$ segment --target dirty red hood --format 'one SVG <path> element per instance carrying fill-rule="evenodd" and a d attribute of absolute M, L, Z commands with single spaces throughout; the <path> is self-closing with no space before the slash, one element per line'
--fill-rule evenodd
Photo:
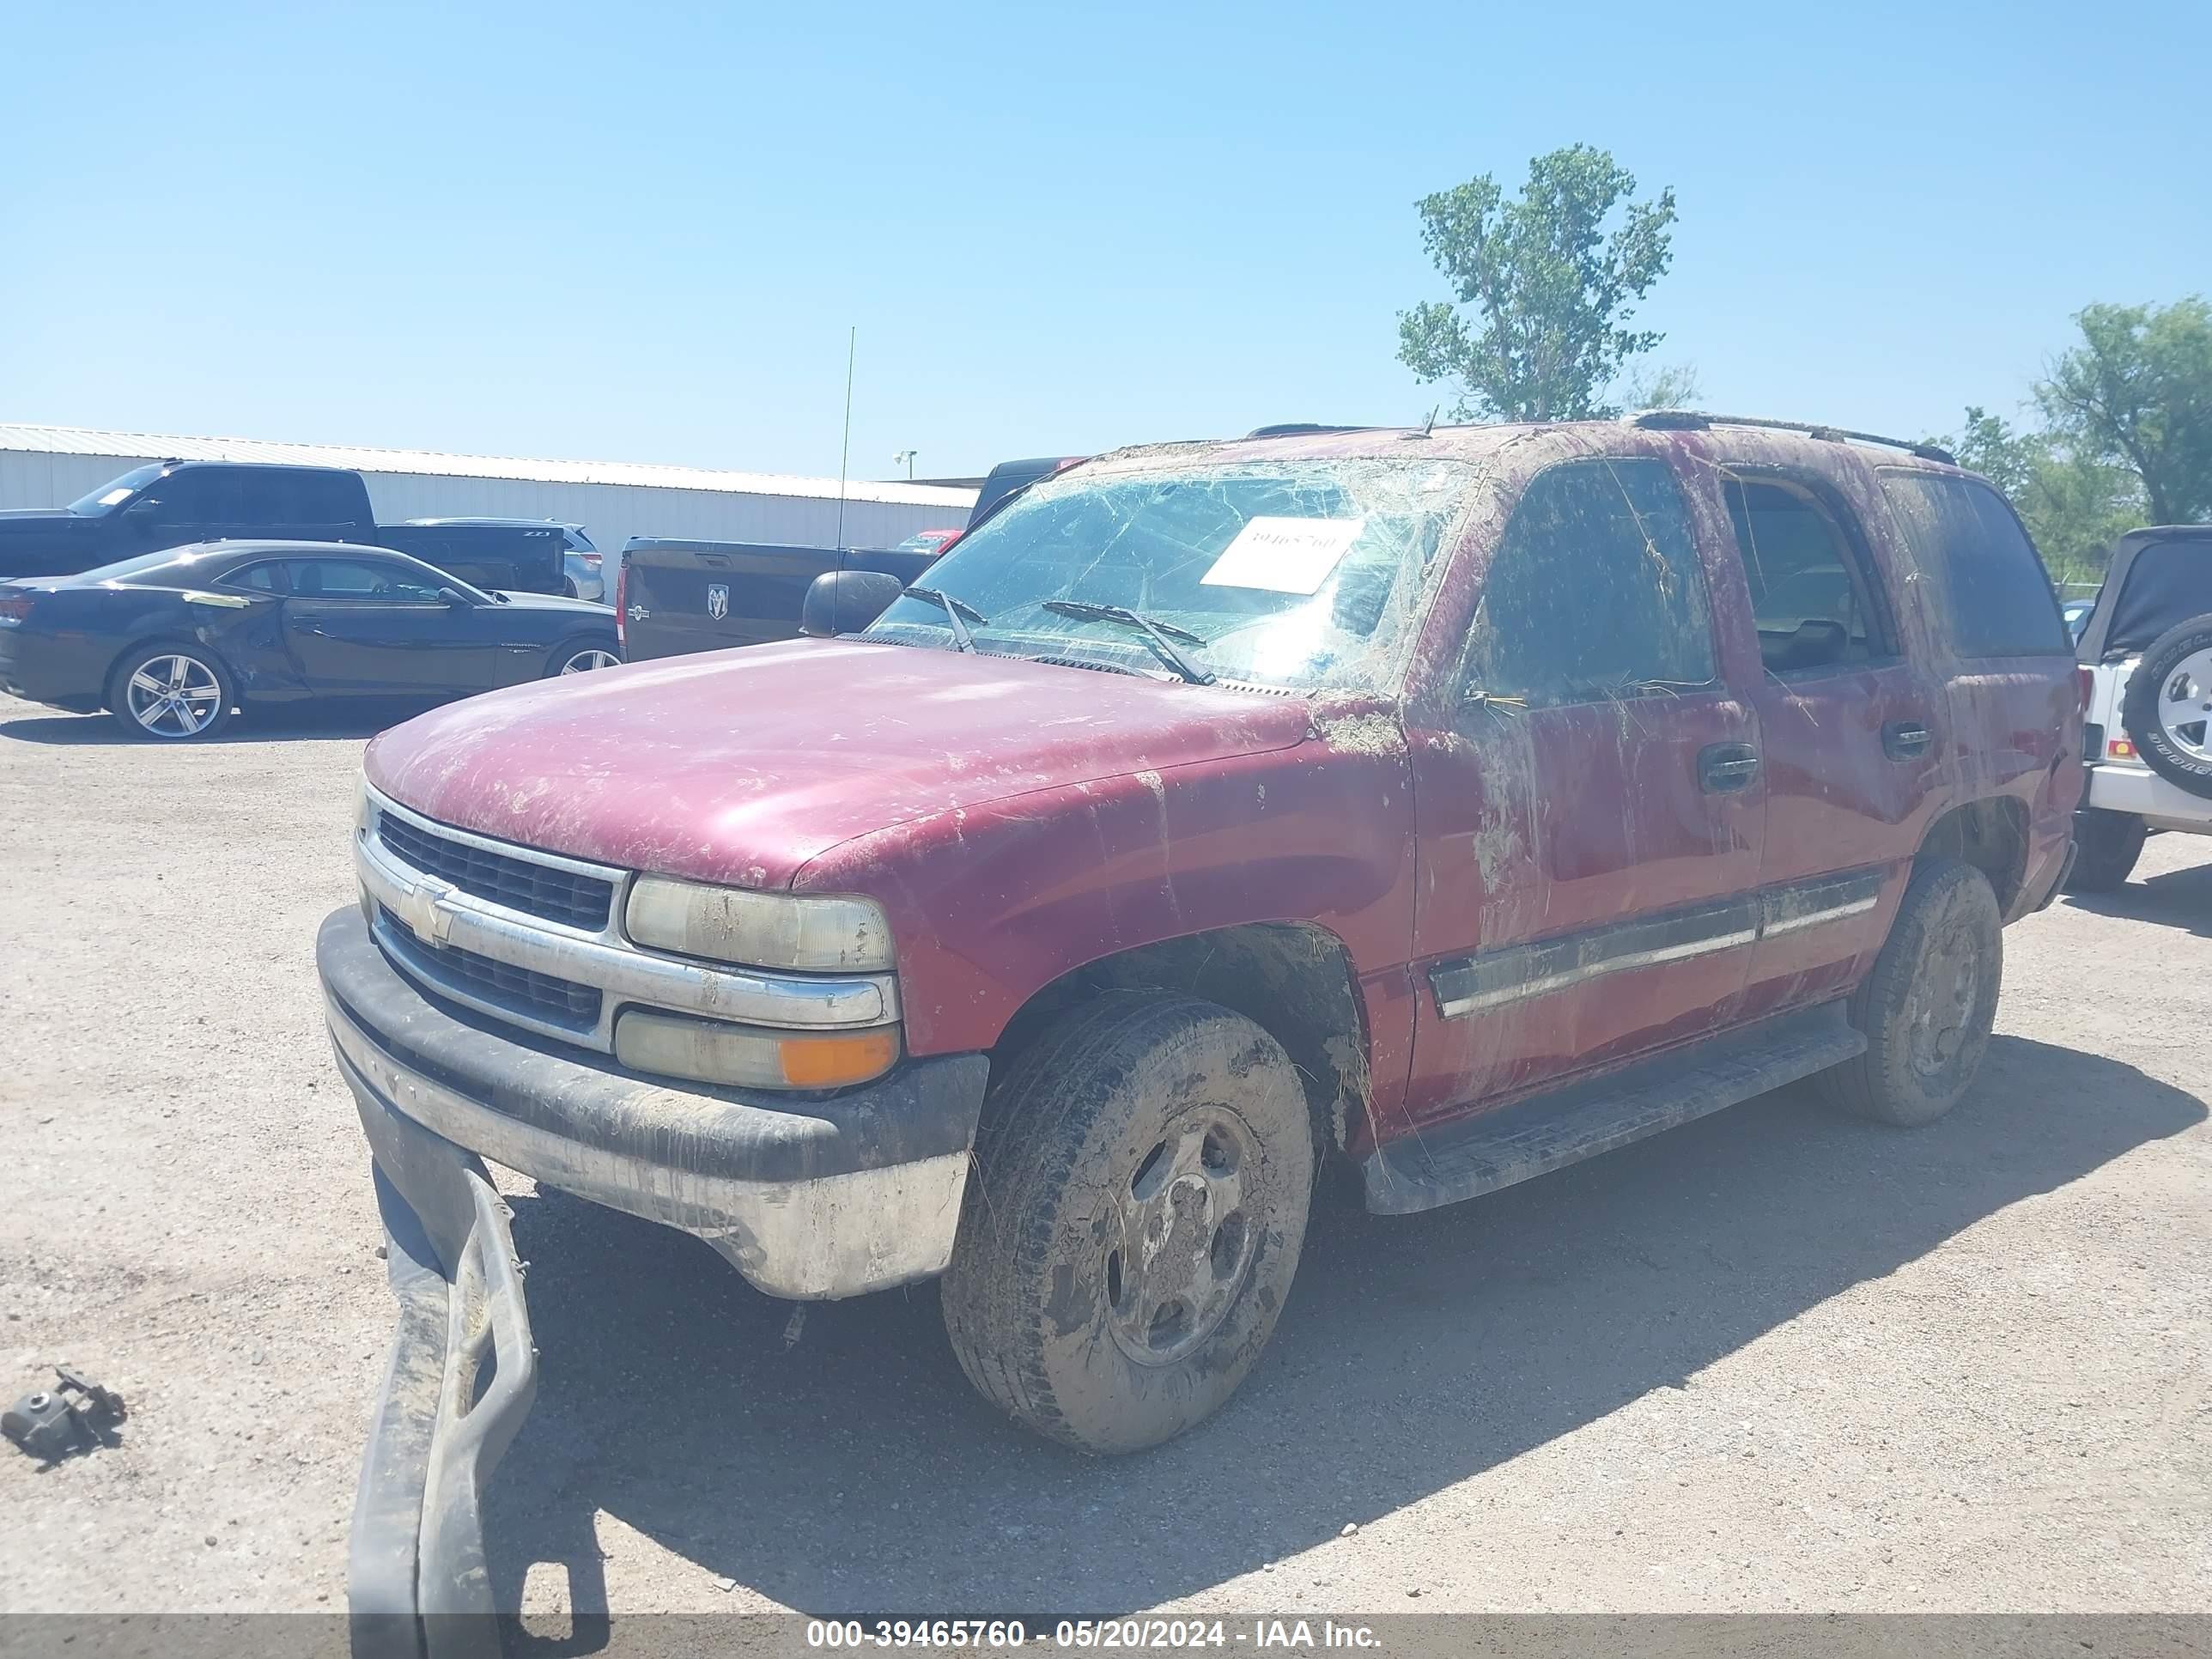
<path fill-rule="evenodd" d="M 847 839 L 898 823 L 1036 790 L 1290 746 L 1307 734 L 1304 701 L 939 650 L 834 641 L 799 641 L 616 668 L 477 696 L 403 724 L 372 743 L 364 764 L 372 784 L 401 803 L 438 820 L 539 848 L 623 866 L 753 886 L 785 886 L 810 859 Z"/>

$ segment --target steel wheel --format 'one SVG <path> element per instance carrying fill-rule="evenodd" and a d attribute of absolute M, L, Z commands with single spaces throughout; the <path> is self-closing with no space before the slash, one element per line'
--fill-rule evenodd
<path fill-rule="evenodd" d="M 1970 1034 L 1973 1015 L 1980 994 L 1982 960 L 1980 945 L 1966 917 L 1953 917 L 1927 944 L 1907 994 L 1905 1011 L 1906 1056 L 1915 1073 L 1924 1079 L 1934 1079 L 1952 1065 Z"/>
<path fill-rule="evenodd" d="M 619 665 L 621 659 L 617 655 L 601 647 L 592 647 L 576 651 L 563 660 L 557 672 L 561 675 L 582 673 Z"/>
<path fill-rule="evenodd" d="M 2002 984 L 2002 950 L 2000 905 L 1984 872 L 1958 860 L 1929 856 L 1919 860 L 1872 969 L 1850 995 L 1850 1022 L 1868 1039 L 1865 1052 L 1819 1075 L 1820 1087 L 1833 1103 L 1858 1115 L 1905 1127 L 1930 1123 L 1954 1106 L 1972 1085 L 1990 1040 Z"/>
<path fill-rule="evenodd" d="M 2202 765 L 2212 765 L 2212 733 L 2207 731 L 2212 724 L 2212 647 L 2189 654 L 2163 678 L 2156 708 L 2157 719 L 2166 738 L 2175 747 Z"/>
<path fill-rule="evenodd" d="M 198 736 L 218 720 L 224 711 L 225 696 L 218 675 L 207 663 L 181 653 L 149 657 L 129 676 L 124 695 L 131 720 L 149 734 L 166 739 Z"/>
<path fill-rule="evenodd" d="M 1203 1343 L 1223 1321 L 1255 1257 L 1253 1231 L 1243 1211 L 1242 1170 L 1255 1154 L 1249 1131 L 1233 1112 L 1217 1108 L 1182 1121 L 1148 1151 L 1120 1195 L 1117 1236 L 1109 1243 L 1105 1269 L 1109 1328 L 1124 1352 L 1141 1364 L 1170 1364 Z"/>

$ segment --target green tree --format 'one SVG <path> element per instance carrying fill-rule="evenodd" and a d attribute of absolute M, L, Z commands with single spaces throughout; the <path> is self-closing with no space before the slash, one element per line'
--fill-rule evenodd
<path fill-rule="evenodd" d="M 2091 305 L 2075 316 L 2083 342 L 2058 358 L 2034 394 L 2053 439 L 2079 460 L 2132 471 L 2139 481 L 2149 520 L 2158 524 L 2193 522 L 2212 518 L 2212 309 L 2201 296 L 2190 296 L 2166 307 Z"/>
<path fill-rule="evenodd" d="M 2111 543 L 2117 535 L 2142 520 L 2142 490 L 2132 471 L 2075 453 L 2048 431 L 2024 431 L 1978 405 L 1967 407 L 1959 434 L 1932 440 L 1954 454 L 1962 465 L 1991 480 L 2011 501 L 2055 577 L 2063 581 L 2089 582 L 2100 578 Z"/>
<path fill-rule="evenodd" d="M 1629 371 L 1614 393 L 1623 410 L 1696 408 L 1704 399 L 1698 374 L 1693 364 L 1674 363 Z"/>
<path fill-rule="evenodd" d="M 1453 416 L 1538 421 L 1602 416 L 1619 412 L 1603 397 L 1630 362 L 1658 344 L 1662 334 L 1628 328 L 1634 306 L 1668 268 L 1674 200 L 1670 188 L 1653 201 L 1632 201 L 1637 181 L 1603 149 L 1577 144 L 1533 159 L 1522 195 L 1509 202 L 1490 173 L 1419 201 L 1424 246 L 1451 287 L 1453 301 L 1426 301 L 1400 315 L 1400 358 L 1425 382 L 1449 381 L 1460 390 Z"/>

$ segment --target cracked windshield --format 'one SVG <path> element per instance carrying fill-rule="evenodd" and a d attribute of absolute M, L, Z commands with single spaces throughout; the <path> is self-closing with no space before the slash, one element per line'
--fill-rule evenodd
<path fill-rule="evenodd" d="M 1382 684 L 1409 640 L 1451 526 L 1467 504 L 1475 473 L 1462 463 L 1394 459 L 1315 461 L 1170 470 L 1042 483 L 962 540 L 930 574 L 929 587 L 953 605 L 980 650 L 1002 654 L 1079 660 L 1101 667 L 1296 689 Z M 935 645 L 954 635 L 946 605 L 906 596 L 867 630 L 867 637 Z"/>

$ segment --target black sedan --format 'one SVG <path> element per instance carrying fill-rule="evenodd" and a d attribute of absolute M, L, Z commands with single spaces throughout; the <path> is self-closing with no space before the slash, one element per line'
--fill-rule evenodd
<path fill-rule="evenodd" d="M 237 706 L 331 696 L 447 697 L 609 665 L 620 660 L 612 610 L 601 605 L 545 595 L 482 592 L 418 560 L 385 549 L 343 544 L 228 541 L 173 548 L 72 575 L 0 582 L 0 690 L 76 713 L 108 709 L 134 734 L 172 742 L 213 736 Z"/>

